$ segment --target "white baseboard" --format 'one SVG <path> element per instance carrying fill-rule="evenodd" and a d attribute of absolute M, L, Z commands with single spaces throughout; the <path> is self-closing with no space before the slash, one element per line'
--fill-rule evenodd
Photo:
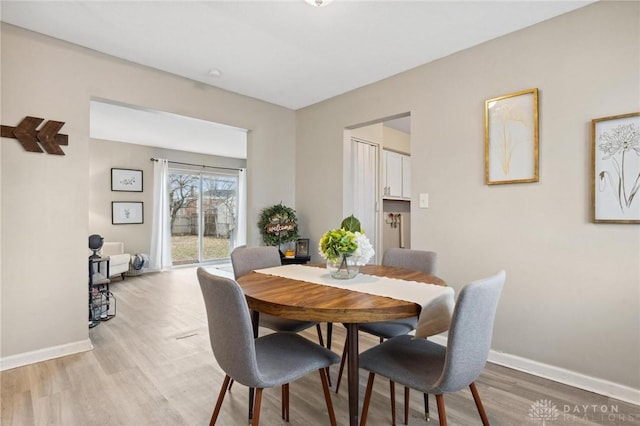
<path fill-rule="evenodd" d="M 74 342 L 62 345 L 45 348 L 34 351 L 18 354 L 2 358 L 0 358 L 0 371 L 3 371 L 51 359 L 86 351 L 94 349 L 90 339 L 80 341 Z"/>
<path fill-rule="evenodd" d="M 547 364 L 542 363 L 518 356 L 491 350 L 488 359 L 489 362 L 510 368 L 571 386 L 630 403 L 640 405 L 640 389 L 635 389 L 624 385 L 593 377 Z M 446 336 L 440 335 L 428 338 L 439 344 L 446 345 L 447 340 Z"/>

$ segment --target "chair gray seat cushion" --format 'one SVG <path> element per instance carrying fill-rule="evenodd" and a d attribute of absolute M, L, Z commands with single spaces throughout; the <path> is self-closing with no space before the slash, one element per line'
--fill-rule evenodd
<path fill-rule="evenodd" d="M 259 313 L 259 325 L 266 328 L 277 331 L 297 333 L 307 329 L 316 325 L 318 323 L 312 322 L 302 321 L 284 318 L 262 313 Z"/>
<path fill-rule="evenodd" d="M 407 334 L 417 328 L 418 317 L 412 317 L 410 318 L 406 318 L 381 322 L 363 323 L 359 324 L 359 330 L 363 331 L 376 336 L 386 339 L 400 335 Z"/>
<path fill-rule="evenodd" d="M 269 388 L 292 382 L 310 373 L 327 367 L 338 362 L 340 359 L 338 355 L 294 333 L 274 333 L 255 340 L 257 367 L 261 379 L 261 383 L 241 383 L 252 387 Z"/>
<path fill-rule="evenodd" d="M 438 382 L 444 367 L 446 348 L 431 341 L 407 335 L 402 335 L 390 339 L 360 354 L 359 361 L 360 367 L 388 378 L 394 382 L 427 393 L 439 393 L 435 386 Z"/>

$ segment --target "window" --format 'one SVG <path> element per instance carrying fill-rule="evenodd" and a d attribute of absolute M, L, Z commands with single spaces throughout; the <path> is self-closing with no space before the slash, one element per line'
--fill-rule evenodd
<path fill-rule="evenodd" d="M 169 205 L 172 246 L 172 260 L 174 265 L 208 262 L 229 259 L 231 242 L 238 223 L 238 176 L 176 169 L 169 169 Z"/>

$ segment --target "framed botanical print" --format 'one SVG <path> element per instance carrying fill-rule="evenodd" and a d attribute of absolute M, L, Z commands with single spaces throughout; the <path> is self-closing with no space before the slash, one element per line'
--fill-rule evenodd
<path fill-rule="evenodd" d="M 596 223 L 640 223 L 640 112 L 632 113 L 601 118 L 592 119 L 592 136 L 591 140 L 592 162 L 591 182 L 592 192 L 592 220 Z"/>
<path fill-rule="evenodd" d="M 538 103 L 538 89 L 534 88 L 490 99 L 485 101 L 485 183 L 489 185 L 501 184 L 535 182 L 539 181 L 539 168 Z"/>
<path fill-rule="evenodd" d="M 143 202 L 112 202 L 112 224 L 142 224 L 144 219 L 143 206 Z"/>
<path fill-rule="evenodd" d="M 114 191 L 137 192 L 143 192 L 143 171 L 139 170 L 112 168 L 111 171 L 111 190 Z"/>

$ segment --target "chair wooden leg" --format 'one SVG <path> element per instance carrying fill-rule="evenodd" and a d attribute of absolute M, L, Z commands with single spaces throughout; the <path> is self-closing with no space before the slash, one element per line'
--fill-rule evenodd
<path fill-rule="evenodd" d="M 261 405 L 262 393 L 263 389 L 261 388 L 256 388 L 255 393 L 253 412 L 252 426 L 257 426 L 259 425 L 259 421 Z"/>
<path fill-rule="evenodd" d="M 286 418 L 287 422 L 289 422 L 290 410 L 290 388 L 288 384 L 287 386 L 287 407 Z"/>
<path fill-rule="evenodd" d="M 286 396 L 285 389 L 286 384 L 283 384 L 281 387 L 281 417 L 284 421 L 285 417 L 285 400 Z"/>
<path fill-rule="evenodd" d="M 284 386 L 284 414 L 283 419 L 287 422 L 289 422 L 290 406 L 290 392 L 289 385 L 288 383 L 282 386 Z"/>
<path fill-rule="evenodd" d="M 253 417 L 254 401 L 254 395 L 255 391 L 254 388 L 249 388 L 249 395 L 248 414 L 248 420 L 250 423 Z"/>
<path fill-rule="evenodd" d="M 330 371 L 330 367 L 328 367 L 324 370 L 326 371 L 326 375 L 328 382 L 329 387 L 333 386 L 332 385 Z"/>
<path fill-rule="evenodd" d="M 335 392 L 338 393 L 345 364 L 346 358 L 347 360 L 348 336 L 345 340 L 343 352 L 341 359 L 338 375 L 337 379 L 336 388 Z"/>
<path fill-rule="evenodd" d="M 410 398 L 410 388 L 406 386 L 404 388 L 404 425 L 408 425 L 409 404 Z"/>
<path fill-rule="evenodd" d="M 365 426 L 366 424 L 367 417 L 372 391 L 372 389 L 375 377 L 375 373 L 370 372 L 365 393 L 364 398 L 360 422 L 360 426 Z"/>
<path fill-rule="evenodd" d="M 436 397 L 437 406 L 439 419 L 439 425 L 442 426 L 447 426 L 446 412 L 445 407 L 444 396 L 441 394 L 437 394 Z"/>
<path fill-rule="evenodd" d="M 227 389 L 229 385 L 230 377 L 226 374 L 217 400 L 209 425 L 211 426 L 215 425 L 215 423 L 219 414 L 222 403 Z"/>
<path fill-rule="evenodd" d="M 330 350 L 331 344 L 331 334 L 332 323 L 328 323 L 327 326 L 327 343 L 326 348 Z M 320 344 L 321 346 L 325 346 L 322 338 L 322 332 L 319 324 L 316 325 L 318 335 L 319 337 Z M 330 367 L 326 367 L 326 374 L 328 382 L 329 388 L 332 385 L 331 380 L 330 371 Z"/>
<path fill-rule="evenodd" d="M 392 420 L 391 422 L 392 426 L 395 426 L 396 413 L 395 394 L 395 384 L 394 382 L 390 380 L 389 382 L 390 388 L 390 392 L 391 412 Z"/>
<path fill-rule="evenodd" d="M 228 386 L 228 391 L 231 391 L 234 381 L 235 380 L 231 379 Z"/>
<path fill-rule="evenodd" d="M 336 426 L 337 423 L 330 393 L 329 386 L 325 371 L 324 369 L 320 369 L 319 371 L 323 388 L 323 389 L 331 426 Z"/>
<path fill-rule="evenodd" d="M 430 420 L 429 404 L 428 395 L 427 393 L 423 393 L 424 404 L 425 410 L 425 420 L 428 421 Z"/>
<path fill-rule="evenodd" d="M 475 403 L 481 418 L 484 426 L 489 426 L 489 423 L 490 424 L 483 406 L 478 392 L 476 386 L 474 382 L 472 382 L 469 386 L 471 390 Z"/>
<path fill-rule="evenodd" d="M 318 335 L 319 343 L 320 345 L 324 347 L 325 346 L 321 329 L 319 322 L 317 325 L 316 323 L 316 330 Z"/>

